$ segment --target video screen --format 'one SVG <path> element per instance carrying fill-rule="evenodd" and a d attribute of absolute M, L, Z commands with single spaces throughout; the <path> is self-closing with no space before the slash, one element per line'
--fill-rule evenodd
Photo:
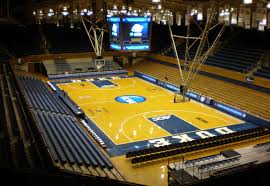
<path fill-rule="evenodd" d="M 112 17 L 114 18 L 109 18 L 108 22 L 109 24 L 110 43 L 110 48 L 113 49 L 117 50 L 121 50 L 120 33 L 120 18 L 116 17 Z"/>
<path fill-rule="evenodd" d="M 146 17 L 131 17 L 129 18 L 123 18 L 122 29 L 123 27 L 123 50 L 150 50 L 150 31 L 149 26 L 151 19 L 152 18 Z"/>
<path fill-rule="evenodd" d="M 124 18 L 116 17 L 115 17 L 108 18 L 109 31 L 110 35 L 110 48 L 113 49 L 118 50 L 139 51 L 150 50 L 150 46 L 151 18 L 149 17 L 122 17 Z"/>

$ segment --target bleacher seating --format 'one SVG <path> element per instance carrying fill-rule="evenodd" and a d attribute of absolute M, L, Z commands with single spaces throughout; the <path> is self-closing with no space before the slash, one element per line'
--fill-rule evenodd
<path fill-rule="evenodd" d="M 228 69 L 240 72 L 246 73 L 256 67 L 257 63 L 265 52 L 269 48 L 270 36 L 268 32 L 260 32 L 253 30 L 248 30 L 239 28 L 234 32 L 237 32 L 235 36 L 229 40 L 229 42 L 216 53 L 212 56 L 207 59 L 206 64 Z"/>
<path fill-rule="evenodd" d="M 187 56 L 187 60 L 191 59 L 192 60 L 195 56 L 196 52 L 200 42 L 200 40 L 198 40 L 195 42 L 194 43 L 195 40 L 189 40 L 188 44 L 189 50 L 189 56 Z M 216 27 L 219 29 L 215 29 L 211 30 L 208 36 L 208 40 L 205 44 L 204 48 L 203 49 L 203 53 L 205 53 L 209 47 L 211 43 L 213 43 L 214 40 L 220 30 L 221 27 L 219 26 Z M 185 59 L 186 43 L 187 43 L 186 40 L 182 39 L 184 41 L 179 45 L 177 46 L 177 50 L 179 58 L 181 59 Z M 201 31 L 197 26 L 192 24 L 190 30 L 190 36 L 194 37 L 198 37 L 200 36 L 202 32 Z M 178 27 L 180 28 L 175 28 L 173 31 L 174 34 L 179 35 L 183 35 L 181 36 L 187 35 L 187 28 L 185 27 Z M 174 49 L 172 47 L 165 55 L 173 57 L 175 57 Z M 227 38 L 227 34 L 231 32 L 227 31 L 231 29 L 226 28 L 225 31 L 221 37 L 220 40 L 221 41 L 225 38 Z"/>
<path fill-rule="evenodd" d="M 87 135 L 84 130 L 83 131 L 76 120 L 70 116 L 61 115 L 45 113 L 38 111 L 33 113 L 37 122 L 40 132 L 44 139 L 50 153 L 52 157 L 55 162 L 60 162 L 63 164 L 68 163 L 72 164 L 76 164 L 104 168 L 112 169 L 113 166 L 106 156 L 101 152 L 98 148 L 90 139 Z"/>
<path fill-rule="evenodd" d="M 256 77 L 257 76 L 265 78 L 270 79 L 270 66 L 261 66 L 261 68 L 257 70 L 257 71 L 253 73 Z"/>
<path fill-rule="evenodd" d="M 203 95 L 209 96 L 215 100 L 220 101 L 224 103 L 259 116 L 264 118 L 270 120 L 270 112 L 269 114 L 270 100 L 269 95 L 265 93 L 259 92 L 255 90 L 233 84 L 198 74 L 193 82 L 190 89 Z M 174 67 L 158 63 L 147 60 L 141 63 L 136 64 L 133 68 L 134 71 L 138 71 L 152 76 L 158 79 L 163 80 L 167 74 L 168 81 L 173 84 L 179 85 L 179 70 Z M 186 73 L 184 70 L 184 74 Z"/>
<path fill-rule="evenodd" d="M 9 59 L 9 56 L 4 52 L 6 51 L 2 51 L 0 48 L 0 60 L 5 60 Z"/>
<path fill-rule="evenodd" d="M 73 29 L 67 26 L 62 27 L 58 27 L 54 24 L 32 25 L 24 25 L 10 24 L 1 26 L 0 33 L 3 37 L 0 38 L 0 42 L 16 57 L 23 57 L 29 55 L 36 55 L 45 54 L 45 51 L 48 49 L 50 53 L 63 53 L 86 52 L 93 52 L 92 48 L 84 28 L 75 28 Z M 104 42 L 103 48 L 108 49 L 109 44 L 106 42 Z M 104 34 L 104 41 L 109 37 L 107 31 Z M 44 35 L 41 36 L 40 29 L 42 29 Z M 41 37 L 44 36 L 44 38 Z"/>
<path fill-rule="evenodd" d="M 110 75 L 123 74 L 127 74 L 127 71 L 125 70 L 115 70 L 113 71 L 109 71 L 93 72 L 79 73 L 63 74 L 48 75 L 49 79 L 57 79 L 74 78 L 82 78 L 94 76 L 103 76 Z"/>
<path fill-rule="evenodd" d="M 263 55 L 264 51 L 255 49 L 242 48 L 238 48 L 224 47 L 212 56 L 209 56 L 205 63 L 209 65 L 211 65 L 236 71 L 240 72 L 245 73 L 251 70 L 256 66 L 258 61 L 262 55 Z"/>
<path fill-rule="evenodd" d="M 81 58 L 83 59 L 71 60 L 63 60 L 65 59 L 57 60 L 49 60 L 43 63 L 46 69 L 49 79 L 53 79 L 74 78 L 82 78 L 94 76 L 108 75 L 119 74 L 127 74 L 127 71 L 123 69 L 120 65 L 115 62 L 111 60 L 107 60 L 105 61 L 105 65 L 100 68 L 102 69 L 97 69 L 95 62 L 90 59 L 85 58 L 87 59 Z"/>
<path fill-rule="evenodd" d="M 15 25 L 7 25 L 1 26 L 0 32 L 1 36 L 0 41 L 11 53 L 17 57 L 20 57 L 28 55 L 42 54 L 44 53 L 44 49 L 41 42 L 41 38 L 40 34 L 38 30 L 38 25 L 17 25 L 13 24 Z"/>
<path fill-rule="evenodd" d="M 244 30 L 235 28 L 235 31 L 225 31 L 221 39 L 225 41 L 224 44 L 213 54 L 209 56 L 205 63 L 209 65 L 215 66 L 243 73 L 246 73 L 256 67 L 257 63 L 264 54 L 266 50 L 270 48 L 268 44 L 270 42 L 270 38 L 268 33 L 262 33 L 255 31 Z M 179 57 L 182 59 L 185 59 L 185 53 L 186 41 L 184 43 L 177 47 Z M 190 58 L 193 59 L 198 46 L 198 42 L 189 50 L 190 54 Z M 170 49 L 165 55 L 175 57 L 173 49 Z M 213 40 L 216 34 L 211 32 L 209 35 L 209 41 Z M 203 50 L 206 51 L 207 48 L 207 44 Z M 189 46 L 192 42 L 190 40 Z M 262 74 L 259 71 L 258 74 Z M 228 33 L 230 33 L 229 38 Z M 223 38 L 227 38 L 226 40 Z"/>
<path fill-rule="evenodd" d="M 30 118 L 28 118 L 25 108 L 21 99 L 18 93 L 17 84 L 16 86 L 15 78 L 10 67 L 7 61 L 0 59 L 0 121 L 0 163 L 0 168 L 14 168 L 21 169 L 38 168 L 42 168 L 44 164 L 44 155 L 40 154 L 40 150 L 37 142 L 34 136 L 31 126 L 33 124 Z"/>
<path fill-rule="evenodd" d="M 171 46 L 171 39 L 169 34 L 169 30 L 167 25 L 159 25 L 153 22 L 152 29 L 153 30 L 159 29 L 159 31 L 157 32 L 152 32 L 151 37 L 151 42 L 152 42 L 151 46 L 151 50 L 156 52 L 158 53 L 165 48 L 167 48 Z"/>
<path fill-rule="evenodd" d="M 44 33 L 47 39 L 50 44 L 50 52 L 53 53 L 60 53 L 81 52 L 88 52 L 93 51 L 89 42 L 89 40 L 84 30 L 83 29 L 85 28 L 79 29 L 76 28 L 72 29 L 66 26 L 64 27 L 58 27 L 54 24 L 44 24 L 43 27 Z"/>
<path fill-rule="evenodd" d="M 103 153 L 93 141 L 84 129 L 81 123 L 77 119 L 70 109 L 61 100 L 58 94 L 51 92 L 44 82 L 35 78 L 35 77 L 24 75 L 24 73 L 17 73 L 17 80 L 21 88 L 23 94 L 29 107 L 37 128 L 42 138 L 42 143 L 50 157 L 53 161 L 53 165 L 61 169 L 63 169 L 77 173 L 81 173 L 96 176 L 105 177 L 116 180 L 123 180 L 123 178 L 115 168 L 108 158 Z M 92 134 L 91 135 L 97 140 L 101 140 L 98 136 Z"/>
<path fill-rule="evenodd" d="M 233 133 L 202 139 L 190 141 L 182 143 L 178 143 L 164 146 L 148 148 L 148 149 L 137 150 L 129 152 L 126 154 L 126 158 L 134 158 L 130 161 L 134 164 L 160 159 L 172 156 L 179 155 L 195 151 L 199 151 L 200 150 L 222 145 L 236 142 L 258 137 L 268 135 L 270 131 L 267 129 L 261 128 L 257 127 L 259 128 L 253 128 Z"/>
<path fill-rule="evenodd" d="M 48 111 L 58 113 L 67 114 L 71 114 L 71 112 L 67 106 L 62 102 L 61 102 L 59 97 L 55 94 L 49 91 L 45 84 L 42 81 L 29 77 L 18 76 L 18 81 L 21 86 L 21 89 L 26 99 L 29 106 L 34 109 L 44 111 Z"/>

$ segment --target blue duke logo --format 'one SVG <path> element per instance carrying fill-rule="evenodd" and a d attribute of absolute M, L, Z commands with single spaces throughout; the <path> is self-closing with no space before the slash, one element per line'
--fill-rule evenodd
<path fill-rule="evenodd" d="M 146 99 L 146 98 L 142 96 L 132 95 L 122 95 L 124 96 L 119 96 L 115 98 L 115 100 L 121 103 L 132 104 L 144 102 Z"/>

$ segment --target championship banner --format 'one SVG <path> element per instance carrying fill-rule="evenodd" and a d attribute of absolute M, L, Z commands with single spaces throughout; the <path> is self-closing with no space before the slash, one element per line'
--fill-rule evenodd
<path fill-rule="evenodd" d="M 256 15 L 256 19 L 257 21 L 261 21 L 263 18 L 263 4 L 261 3 L 257 3 Z"/>
<path fill-rule="evenodd" d="M 224 21 L 226 25 L 230 25 L 230 16 L 231 12 L 230 9 L 231 11 L 230 6 L 229 4 L 225 4 L 224 9 L 224 15 L 223 20 L 224 18 L 223 22 Z"/>
<path fill-rule="evenodd" d="M 190 16 L 191 15 L 187 14 L 185 16 L 185 26 L 188 26 L 190 23 Z"/>
<path fill-rule="evenodd" d="M 203 9 L 202 8 L 198 8 L 197 20 L 200 21 L 204 20 L 203 19 Z"/>
<path fill-rule="evenodd" d="M 268 17 L 267 24 L 268 22 L 267 26 L 267 29 L 270 29 L 270 12 L 268 12 Z"/>
<path fill-rule="evenodd" d="M 208 8 L 207 11 L 207 21 L 209 21 L 211 15 L 212 9 L 213 8 Z"/>
<path fill-rule="evenodd" d="M 251 9 L 249 8 L 245 8 L 245 22 L 244 20 L 245 27 L 246 29 L 250 29 L 251 25 Z"/>
<path fill-rule="evenodd" d="M 218 21 L 219 23 L 223 23 L 224 21 L 224 15 L 225 13 L 223 7 L 220 7 L 219 10 L 219 14 Z"/>
<path fill-rule="evenodd" d="M 264 8 L 262 10 L 262 20 L 260 21 L 260 25 L 266 26 L 267 24 L 267 10 L 268 9 Z"/>
<path fill-rule="evenodd" d="M 240 5 L 239 11 L 238 22 L 238 26 L 244 26 L 244 22 L 245 10 L 244 5 Z"/>
<path fill-rule="evenodd" d="M 231 24 L 237 24 L 237 17 L 238 9 L 234 8 L 234 9 L 231 14 Z"/>
<path fill-rule="evenodd" d="M 172 26 L 173 24 L 173 15 L 169 15 L 171 16 L 168 16 L 168 24 Z"/>
<path fill-rule="evenodd" d="M 182 17 L 180 13 L 178 11 L 176 14 L 176 24 L 179 26 L 181 26 L 181 19 Z"/>
<path fill-rule="evenodd" d="M 258 23 L 256 19 L 256 11 L 254 11 L 252 15 L 252 22 L 251 27 L 253 28 L 257 28 L 258 27 Z"/>
<path fill-rule="evenodd" d="M 162 19 L 161 14 L 157 13 L 156 18 L 156 23 L 159 24 L 161 23 L 161 17 Z"/>
<path fill-rule="evenodd" d="M 259 23 L 259 31 L 264 31 L 265 27 L 267 24 L 267 9 L 266 8 L 262 8 L 262 18 L 260 22 Z"/>

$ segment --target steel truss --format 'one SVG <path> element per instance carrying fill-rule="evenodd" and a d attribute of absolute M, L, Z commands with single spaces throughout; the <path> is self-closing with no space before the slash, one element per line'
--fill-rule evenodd
<path fill-rule="evenodd" d="M 204 29 L 194 21 L 195 25 L 199 28 L 202 32 L 199 37 L 194 37 L 190 36 L 190 24 L 187 25 L 187 35 L 185 36 L 173 35 L 171 27 L 169 23 L 170 36 L 172 41 L 172 44 L 178 65 L 180 77 L 179 82 L 180 80 L 180 87 L 179 85 L 180 90 L 179 94 L 183 95 L 182 96 L 182 102 L 186 102 L 186 96 L 191 85 L 195 81 L 195 77 L 199 71 L 202 65 L 211 53 L 217 44 L 225 29 L 227 23 L 214 23 L 217 11 L 217 5 L 218 4 L 214 3 L 210 6 L 212 10 L 210 16 L 205 25 Z M 185 54 L 185 64 L 183 64 L 183 71 L 182 69 L 181 64 L 178 53 L 174 38 L 180 38 L 185 39 L 186 43 Z M 220 30 L 212 44 L 210 46 L 208 39 L 209 32 L 219 25 L 223 25 Z M 199 40 L 199 44 L 193 59 L 190 58 L 190 50 L 193 46 Z M 204 53 L 204 49 L 207 43 L 208 48 Z M 190 40 L 192 40 L 191 44 L 189 46 Z M 185 70 L 186 71 L 185 75 L 183 72 Z M 193 21 L 191 18 L 190 21 Z"/>
<path fill-rule="evenodd" d="M 100 29 L 97 24 L 99 22 L 94 23 L 88 19 L 82 16 L 80 16 L 82 22 L 88 37 L 92 47 L 97 57 L 98 58 L 102 58 L 103 44 L 103 43 L 104 30 L 103 25 Z M 86 23 L 86 22 L 91 24 L 89 25 L 91 25 L 89 29 L 87 28 Z"/>

